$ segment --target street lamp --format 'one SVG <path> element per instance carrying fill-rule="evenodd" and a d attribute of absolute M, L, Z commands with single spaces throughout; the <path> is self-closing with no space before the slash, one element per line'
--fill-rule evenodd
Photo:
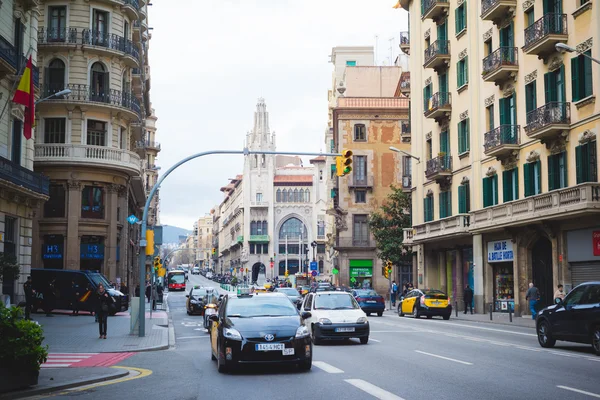
<path fill-rule="evenodd" d="M 555 45 L 555 49 L 559 52 L 564 53 L 564 52 L 568 52 L 570 53 L 575 52 L 586 57 L 590 59 L 598 64 L 600 64 L 600 60 L 594 58 L 588 55 L 583 52 L 577 50 L 577 49 L 567 45 L 563 43 L 558 43 Z"/>
<path fill-rule="evenodd" d="M 392 146 L 390 146 L 389 149 L 395 152 L 397 152 L 405 155 L 415 159 L 417 160 L 417 163 L 420 163 L 420 158 L 412 155 L 412 154 L 409 153 L 402 150 L 396 148 Z"/>
<path fill-rule="evenodd" d="M 52 99 L 58 97 L 66 95 L 68 95 L 72 92 L 71 91 L 70 89 L 64 89 L 51 95 L 47 97 L 40 99 L 35 102 L 35 106 L 36 105 L 44 101 Z"/>

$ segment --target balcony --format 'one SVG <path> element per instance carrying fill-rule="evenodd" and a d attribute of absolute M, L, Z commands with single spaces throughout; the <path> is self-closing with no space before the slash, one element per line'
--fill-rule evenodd
<path fill-rule="evenodd" d="M 5 190 L 6 186 L 23 194 L 27 195 L 38 198 L 49 195 L 49 178 L 19 165 L 3 157 L 0 157 L 0 179 L 9 183 L 10 185 L 2 184 Z M 31 192 L 35 193 L 33 196 Z"/>
<path fill-rule="evenodd" d="M 373 175 L 366 176 L 357 176 L 352 174 L 347 177 L 348 181 L 348 189 L 373 189 L 374 183 L 374 179 Z"/>
<path fill-rule="evenodd" d="M 140 63 L 140 55 L 137 46 L 131 41 L 123 37 L 114 34 L 110 34 L 96 30 L 84 29 L 82 32 L 82 45 L 84 49 L 92 50 L 100 54 L 108 56 L 118 55 L 123 56 L 123 60 L 125 64 L 132 68 L 139 67 Z"/>
<path fill-rule="evenodd" d="M 449 238 L 454 238 L 460 236 L 469 235 L 470 218 L 469 214 L 460 214 L 446 218 L 437 220 L 436 220 L 413 226 L 412 244 L 417 244 L 437 240 Z"/>
<path fill-rule="evenodd" d="M 7 74 L 16 74 L 17 70 L 17 58 L 16 51 L 13 45 L 9 43 L 6 39 L 0 36 L 0 77 Z"/>
<path fill-rule="evenodd" d="M 261 243 L 263 244 L 268 243 L 270 242 L 270 238 L 269 235 L 250 235 L 249 242 L 250 243 Z"/>
<path fill-rule="evenodd" d="M 410 191 L 412 188 L 412 179 L 410 175 L 406 175 L 402 177 L 402 189 L 405 191 Z"/>
<path fill-rule="evenodd" d="M 533 55 L 538 55 L 539 59 L 555 52 L 555 44 L 566 42 L 568 38 L 567 23 L 567 14 L 560 14 L 548 13 L 524 30 L 524 45 L 522 49 L 526 54 Z"/>
<path fill-rule="evenodd" d="M 145 141 L 146 149 L 153 150 L 158 152 L 161 150 L 161 146 L 159 142 L 153 141 Z"/>
<path fill-rule="evenodd" d="M 369 239 L 357 238 L 340 238 L 338 244 L 333 247 L 337 250 L 342 249 L 353 249 L 357 248 L 366 249 L 375 249 L 375 242 Z"/>
<path fill-rule="evenodd" d="M 74 48 L 77 46 L 78 38 L 78 33 L 77 28 L 52 28 L 40 27 L 38 31 L 38 47 L 42 48 L 46 46 L 53 48 L 51 49 L 64 48 Z"/>
<path fill-rule="evenodd" d="M 426 19 L 430 18 L 436 21 L 442 18 L 448 14 L 449 2 L 445 0 L 422 0 L 421 7 L 422 19 Z"/>
<path fill-rule="evenodd" d="M 449 117 L 452 109 L 451 104 L 451 93 L 445 92 L 439 92 L 434 94 L 431 98 L 425 100 L 424 109 L 424 116 L 428 118 L 432 118 L 438 120 Z"/>
<path fill-rule="evenodd" d="M 425 174 L 427 179 L 432 180 L 437 180 L 452 175 L 452 157 L 447 155 L 439 155 L 439 156 L 426 161 L 426 167 Z"/>
<path fill-rule="evenodd" d="M 138 11 L 141 11 L 140 7 L 139 2 L 138 0 L 123 0 L 124 4 L 121 6 L 121 10 L 132 20 L 137 20 L 138 18 Z"/>
<path fill-rule="evenodd" d="M 253 201 L 250 203 L 250 207 L 253 208 L 268 208 L 269 206 L 269 202 L 265 201 Z"/>
<path fill-rule="evenodd" d="M 94 146 L 70 144 L 36 144 L 34 162 L 36 169 L 40 166 L 57 166 L 74 165 L 78 166 L 87 165 L 85 166 L 122 170 L 132 176 L 140 175 L 141 171 L 141 162 L 139 156 L 132 152 L 125 150 L 100 146 Z"/>
<path fill-rule="evenodd" d="M 400 42 L 399 46 L 401 50 L 402 51 L 406 54 L 410 55 L 410 36 L 409 32 L 401 32 L 400 35 Z"/>
<path fill-rule="evenodd" d="M 140 101 L 132 94 L 128 94 L 114 89 L 110 89 L 106 92 L 97 92 L 93 90 L 88 85 L 72 84 L 63 85 L 61 84 L 43 84 L 43 97 L 47 97 L 64 89 L 65 87 L 71 90 L 70 94 L 50 99 L 46 101 L 39 103 L 38 107 L 46 107 L 56 103 L 72 103 L 96 105 L 126 112 L 132 120 L 138 120 L 141 114 Z"/>
<path fill-rule="evenodd" d="M 413 243 L 414 228 L 403 228 L 403 244 L 406 245 L 412 245 Z"/>
<path fill-rule="evenodd" d="M 563 131 L 570 129 L 570 103 L 560 102 L 551 102 L 530 112 L 526 116 L 527 125 L 525 127 L 525 131 L 528 136 L 533 139 L 539 139 L 543 142 L 556 138 Z"/>
<path fill-rule="evenodd" d="M 409 96 L 411 91 L 410 72 L 402 72 L 400 80 L 400 92 L 405 95 Z"/>
<path fill-rule="evenodd" d="M 520 125 L 500 125 L 500 126 L 484 134 L 484 153 L 489 156 L 500 158 L 511 154 L 514 150 L 518 150 L 520 142 L 519 137 L 519 133 Z"/>
<path fill-rule="evenodd" d="M 437 40 L 431 44 L 428 48 L 424 50 L 424 68 L 432 68 L 437 71 L 438 69 L 447 67 L 450 60 L 450 42 L 446 40 L 444 41 Z"/>
<path fill-rule="evenodd" d="M 515 11 L 517 4 L 516 0 L 482 0 L 481 3 L 482 10 L 480 16 L 482 20 L 493 21 L 496 25 L 503 19 L 508 15 L 514 14 L 510 11 Z"/>
<path fill-rule="evenodd" d="M 406 137 L 409 138 L 411 137 L 411 124 L 409 120 L 401 120 L 401 137 L 404 138 Z"/>
<path fill-rule="evenodd" d="M 501 47 L 483 59 L 483 63 L 482 76 L 484 81 L 489 82 L 493 82 L 498 85 L 507 80 L 515 77 L 518 71 L 518 48 L 514 47 Z"/>
<path fill-rule="evenodd" d="M 584 183 L 579 185 L 560 189 L 545 193 L 471 212 L 471 233 L 478 233 L 499 229 L 510 226 L 522 226 L 550 219 L 570 219 L 587 215 L 596 219 L 600 208 L 600 183 Z"/>

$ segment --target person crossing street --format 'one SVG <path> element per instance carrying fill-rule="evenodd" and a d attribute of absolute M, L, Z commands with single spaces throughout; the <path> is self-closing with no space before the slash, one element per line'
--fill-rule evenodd
<path fill-rule="evenodd" d="M 32 280 L 31 276 L 28 276 L 26 281 L 24 284 L 24 291 L 26 300 L 25 313 L 25 319 L 27 320 L 31 320 L 30 315 L 34 300 L 35 289 L 34 291 L 32 285 Z"/>

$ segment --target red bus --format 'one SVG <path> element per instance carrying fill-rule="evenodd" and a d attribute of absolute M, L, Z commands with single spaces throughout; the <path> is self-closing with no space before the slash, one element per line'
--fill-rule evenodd
<path fill-rule="evenodd" d="M 169 271 L 168 276 L 167 274 L 168 288 L 170 290 L 180 290 L 184 291 L 186 289 L 185 276 L 184 271 L 176 270 L 178 271 Z"/>

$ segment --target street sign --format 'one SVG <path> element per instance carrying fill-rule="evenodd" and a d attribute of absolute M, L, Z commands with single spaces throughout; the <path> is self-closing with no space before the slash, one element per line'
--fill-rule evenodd
<path fill-rule="evenodd" d="M 314 261 L 310 263 L 310 270 L 312 271 L 314 271 L 318 270 L 318 263 Z"/>
<path fill-rule="evenodd" d="M 234 268 L 232 267 L 230 267 L 230 272 L 234 272 Z"/>
<path fill-rule="evenodd" d="M 313 270 L 311 274 L 312 274 L 313 278 L 314 277 L 318 275 L 318 272 Z"/>
<path fill-rule="evenodd" d="M 132 214 L 133 215 L 130 215 L 127 219 L 128 222 L 132 225 L 138 222 L 139 220 L 136 216 Z"/>
<path fill-rule="evenodd" d="M 349 280 L 353 283 L 357 282 L 355 281 L 357 280 L 353 277 Z"/>

